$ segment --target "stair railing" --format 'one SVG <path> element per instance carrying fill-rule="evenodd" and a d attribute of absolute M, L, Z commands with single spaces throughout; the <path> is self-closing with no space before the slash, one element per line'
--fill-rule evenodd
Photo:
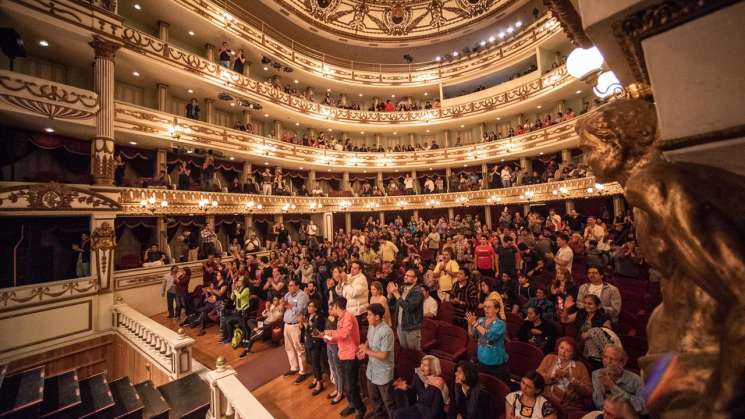
<path fill-rule="evenodd" d="M 211 394 L 211 398 L 210 409 L 207 416 L 208 419 L 222 419 L 226 418 L 239 419 L 272 419 L 273 417 L 266 409 L 238 379 L 236 371 L 228 366 L 225 361 L 224 357 L 220 356 L 217 360 L 216 368 L 206 374 L 207 379 L 210 384 Z"/>
<path fill-rule="evenodd" d="M 173 380 L 192 373 L 192 346 L 195 340 L 183 334 L 182 328 L 177 333 L 158 323 L 119 300 L 112 308 L 113 318 L 113 329 L 136 349 L 149 359 Z"/>

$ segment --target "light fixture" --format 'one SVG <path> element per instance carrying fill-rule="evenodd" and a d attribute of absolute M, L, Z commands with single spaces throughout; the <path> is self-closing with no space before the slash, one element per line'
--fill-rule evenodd
<path fill-rule="evenodd" d="M 235 157 L 232 156 L 228 158 L 231 160 L 235 160 Z"/>
<path fill-rule="evenodd" d="M 133 141 L 129 141 L 129 144 L 132 145 L 137 145 L 137 142 Z"/>
<path fill-rule="evenodd" d="M 488 39 L 489 44 L 490 43 L 493 43 L 495 41 L 495 37 L 494 36 L 490 36 Z"/>
<path fill-rule="evenodd" d="M 542 109 L 542 105 L 537 105 L 537 109 Z"/>
<path fill-rule="evenodd" d="M 425 97 L 428 96 L 428 92 L 424 92 L 424 95 Z"/>
<path fill-rule="evenodd" d="M 138 11 L 142 9 L 140 5 L 141 4 L 136 3 L 132 6 L 137 10 L 138 10 Z"/>
<path fill-rule="evenodd" d="M 230 105 L 232 107 L 236 106 L 235 105 L 235 102 L 231 102 Z"/>
<path fill-rule="evenodd" d="M 497 121 L 501 120 L 501 117 L 497 117 L 496 119 Z"/>
<path fill-rule="evenodd" d="M 210 208 L 215 208 L 219 205 L 217 201 L 204 198 L 200 198 L 202 199 L 199 199 L 198 204 L 199 209 L 204 210 L 205 212 Z"/>
<path fill-rule="evenodd" d="M 362 97 L 364 95 L 361 93 L 359 93 L 359 97 Z"/>
<path fill-rule="evenodd" d="M 295 125 L 298 126 L 301 124 L 298 122 L 296 122 Z"/>
<path fill-rule="evenodd" d="M 458 57 L 459 55 L 458 51 L 453 51 L 452 56 L 454 57 Z"/>
<path fill-rule="evenodd" d="M 139 77 L 140 75 L 141 74 L 137 71 L 133 71 L 132 75 L 136 77 Z"/>
<path fill-rule="evenodd" d="M 195 35 L 195 32 L 191 30 L 189 32 L 188 30 L 188 35 L 193 36 Z"/>
<path fill-rule="evenodd" d="M 515 23 L 515 27 L 519 28 L 520 27 L 522 26 L 522 21 L 518 21 Z"/>
<path fill-rule="evenodd" d="M 456 198 L 455 202 L 458 204 L 463 205 L 469 201 L 469 198 L 464 196 L 463 196 Z"/>
<path fill-rule="evenodd" d="M 342 209 L 345 210 L 351 207 L 351 202 L 349 201 L 344 200 L 344 201 L 339 202 L 338 206 Z"/>
<path fill-rule="evenodd" d="M 328 128 L 329 133 L 330 132 L 334 130 L 332 128 Z"/>
<path fill-rule="evenodd" d="M 370 202 L 366 204 L 366 206 L 367 208 L 372 210 L 380 207 L 380 204 L 376 202 Z"/>
<path fill-rule="evenodd" d="M 402 201 L 398 201 L 397 204 L 398 207 L 402 208 L 408 205 L 408 202 L 404 200 L 400 200 Z"/>
<path fill-rule="evenodd" d="M 432 207 L 440 205 L 440 201 L 438 200 L 431 199 L 426 202 L 426 205 Z"/>
<path fill-rule="evenodd" d="M 505 32 L 500 32 L 498 35 L 500 39 L 502 39 L 506 36 Z"/>
<path fill-rule="evenodd" d="M 486 41 L 482 40 L 479 45 L 483 47 L 484 46 L 486 45 Z"/>
<path fill-rule="evenodd" d="M 507 28 L 507 33 L 512 33 L 514 32 L 514 28 L 511 26 Z"/>
<path fill-rule="evenodd" d="M 53 128 L 49 127 L 44 129 L 46 130 L 45 131 L 48 133 L 53 133 L 56 131 Z"/>
<path fill-rule="evenodd" d="M 427 128 L 426 133 L 430 133 L 430 130 L 428 129 Z"/>
<path fill-rule="evenodd" d="M 193 89 L 188 89 L 187 92 L 191 94 L 195 92 L 194 91 Z"/>
<path fill-rule="evenodd" d="M 464 128 L 464 124 L 462 124 L 461 123 L 460 128 Z"/>
<path fill-rule="evenodd" d="M 563 186 L 553 191 L 552 190 L 552 194 L 556 196 L 560 195 L 563 196 L 567 196 L 569 192 L 567 188 Z"/>
<path fill-rule="evenodd" d="M 159 203 L 155 197 L 155 196 L 148 197 L 150 198 L 142 199 L 139 203 L 140 209 L 145 209 L 153 213 L 159 208 L 167 208 L 169 204 L 167 200 L 161 200 Z"/>
<path fill-rule="evenodd" d="M 435 61 L 440 62 L 442 59 L 442 57 L 440 56 L 436 56 L 435 59 Z"/>
<path fill-rule="evenodd" d="M 500 202 L 502 198 L 499 196 L 490 196 L 487 200 L 487 202 L 491 204 L 491 203 L 495 203 Z"/>
<path fill-rule="evenodd" d="M 45 40 L 40 40 L 39 43 L 40 46 L 44 47 L 48 47 L 49 45 L 49 43 Z"/>
<path fill-rule="evenodd" d="M 263 69 L 264 71 L 268 71 L 269 68 L 266 66 L 264 66 Z"/>
<path fill-rule="evenodd" d="M 269 114 L 264 114 L 264 117 L 267 118 L 269 117 Z"/>
<path fill-rule="evenodd" d="M 576 48 L 571 52 L 567 58 L 566 63 L 567 70 L 570 75 L 578 79 L 584 79 L 592 74 L 600 71 L 603 65 L 604 59 L 597 47 L 592 47 L 587 49 L 580 48 Z"/>
<path fill-rule="evenodd" d="M 600 98 L 606 98 L 615 94 L 622 93 L 623 91 L 623 87 L 620 82 L 612 71 L 606 71 L 599 75 L 598 77 L 596 86 L 593 89 L 593 93 Z"/>
<path fill-rule="evenodd" d="M 393 135 L 397 135 L 397 132 L 393 132 Z"/>
<path fill-rule="evenodd" d="M 577 94 L 581 94 L 581 90 L 577 90 L 576 93 Z"/>
<path fill-rule="evenodd" d="M 281 210 L 284 212 L 286 212 L 290 210 L 291 209 L 295 209 L 297 205 L 289 203 L 285 203 L 281 206 Z"/>
<path fill-rule="evenodd" d="M 531 191 L 526 191 L 525 193 L 520 195 L 520 199 L 529 201 L 533 199 L 535 195 L 535 192 Z"/>
<path fill-rule="evenodd" d="M 323 206 L 321 203 L 317 202 L 314 201 L 314 202 L 309 203 L 309 208 L 312 210 L 317 210 L 322 208 Z"/>
<path fill-rule="evenodd" d="M 391 98 L 395 98 L 396 96 L 397 95 L 393 94 L 392 93 Z"/>
<path fill-rule="evenodd" d="M 360 134 L 363 135 L 366 133 L 363 131 L 361 131 Z"/>
<path fill-rule="evenodd" d="M 326 92 L 327 90 L 327 92 L 331 92 L 331 88 L 327 88 Z"/>

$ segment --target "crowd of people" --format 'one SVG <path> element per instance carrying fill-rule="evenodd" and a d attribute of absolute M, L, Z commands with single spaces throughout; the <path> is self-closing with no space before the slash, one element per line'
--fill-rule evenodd
<path fill-rule="evenodd" d="M 209 254 L 203 265 L 203 283 L 190 293 L 188 269 L 174 268 L 164 284 L 164 294 L 169 293 L 169 316 L 179 319 L 183 326 L 199 327 L 201 333 L 212 323 L 220 327 L 220 340 L 248 354 L 258 341 L 283 339 L 291 369 L 287 373 L 297 385 L 309 379 L 311 395 L 317 396 L 331 383 L 330 404 L 348 401 L 342 415 L 366 416 L 365 394 L 378 417 L 403 418 L 493 418 L 493 398 L 483 394 L 490 376 L 514 388 L 504 399 L 506 418 L 556 418 L 558 410 L 577 409 L 622 410 L 628 418 L 646 415 L 640 376 L 624 367 L 629 358 L 616 332 L 622 305 L 621 293 L 606 277 L 630 273 L 618 268 L 632 264 L 640 275 L 644 263 L 634 252 L 634 223 L 630 217 L 615 219 L 611 229 L 607 217 L 584 217 L 573 211 L 564 218 L 552 210 L 544 216 L 534 211 L 525 216 L 504 209 L 492 230 L 476 216 L 404 221 L 400 216 L 387 225 L 372 217 L 356 230 L 339 232 L 325 240 L 312 220 L 297 236 L 271 234 L 261 246 L 269 251 L 268 256 L 254 257 L 258 242 L 253 234 L 250 250 L 237 241 L 229 248 L 230 258 Z M 452 310 L 451 324 L 465 328 L 477 346 L 473 358 L 459 359 L 452 377 L 444 375 L 442 365 L 452 361 L 431 354 L 423 356 L 411 379 L 397 376 L 397 351 L 422 351 L 424 323 L 440 319 L 445 305 Z M 511 370 L 506 342 L 515 339 L 540 348 L 546 354 L 539 366 L 517 378 Z M 507 330 L 516 317 L 522 323 L 513 338 Z M 586 274 L 586 282 L 572 280 L 579 273 Z"/>

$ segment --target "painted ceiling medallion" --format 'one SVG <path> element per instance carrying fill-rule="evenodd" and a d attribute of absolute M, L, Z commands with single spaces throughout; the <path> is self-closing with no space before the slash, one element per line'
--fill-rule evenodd
<path fill-rule="evenodd" d="M 336 38 L 341 37 L 349 41 L 371 42 L 375 43 L 425 41 L 431 37 L 456 36 L 456 32 L 467 27 L 473 30 L 488 24 L 488 16 L 513 10 L 525 4 L 528 0 L 260 0 L 273 9 L 278 6 L 289 11 L 291 20 L 302 25 L 310 23 L 317 27 L 322 35 Z"/>

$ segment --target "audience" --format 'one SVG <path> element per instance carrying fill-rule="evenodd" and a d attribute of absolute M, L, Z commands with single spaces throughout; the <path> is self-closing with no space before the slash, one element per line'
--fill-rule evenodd
<path fill-rule="evenodd" d="M 628 358 L 627 354 L 623 348 L 619 345 L 609 344 L 603 349 L 603 367 L 592 372 L 593 399 L 594 403 L 597 408 L 602 408 L 606 399 L 617 397 L 621 397 L 629 402 L 633 409 L 638 414 L 643 415 L 647 414 L 645 403 L 643 382 L 640 376 L 634 373 L 624 369 Z"/>
<path fill-rule="evenodd" d="M 543 394 L 545 384 L 544 379 L 537 371 L 530 371 L 520 380 L 520 390 L 511 393 L 506 396 L 505 415 L 505 419 L 530 419 L 534 418 L 551 419 L 557 419 L 556 411 L 549 400 L 544 397 Z"/>

